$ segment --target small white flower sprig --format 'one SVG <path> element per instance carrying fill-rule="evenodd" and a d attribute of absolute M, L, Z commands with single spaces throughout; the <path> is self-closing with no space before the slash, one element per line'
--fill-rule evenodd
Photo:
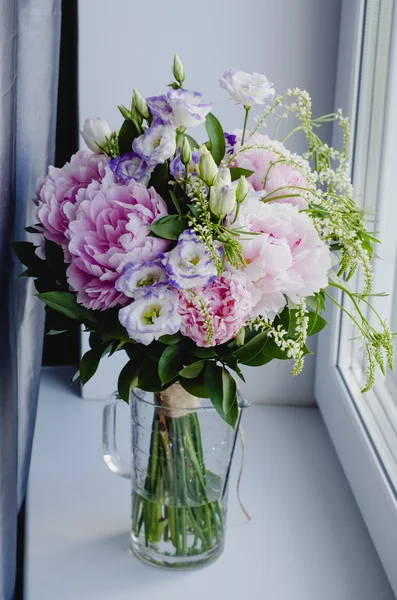
<path fill-rule="evenodd" d="M 261 117 L 256 119 L 256 125 L 251 136 L 264 126 L 270 114 L 276 116 L 275 138 L 282 121 L 292 115 L 301 122 L 281 142 L 286 142 L 290 137 L 300 131 L 305 133 L 309 149 L 303 157 L 312 162 L 314 169 L 291 156 L 280 155 L 279 160 L 301 171 L 307 182 L 306 187 L 287 186 L 282 190 L 283 197 L 302 195 L 308 203 L 306 211 L 311 218 L 321 238 L 329 245 L 330 249 L 339 252 L 337 275 L 328 284 L 342 291 L 353 303 L 353 313 L 324 289 L 324 295 L 337 305 L 354 323 L 362 341 L 367 361 L 367 380 L 363 392 L 367 391 L 374 385 L 376 366 L 385 374 L 385 361 L 392 368 L 394 361 L 393 333 L 371 304 L 372 290 L 372 261 L 374 253 L 374 245 L 380 241 L 366 229 L 366 213 L 356 204 L 350 176 L 349 152 L 350 128 L 348 119 L 339 111 L 316 119 L 312 118 L 310 94 L 295 87 L 283 96 L 277 96 Z M 322 141 L 315 131 L 321 124 L 338 121 L 343 135 L 343 143 L 340 149 L 333 148 Z M 251 323 L 256 329 L 268 330 L 279 347 L 287 348 L 286 332 L 279 325 L 275 330 L 265 321 L 256 319 Z M 364 287 L 361 293 L 353 293 L 347 284 L 359 268 L 364 272 Z M 361 302 L 365 304 L 365 310 L 373 313 L 379 322 L 381 331 L 376 330 L 369 322 L 361 306 Z M 296 339 L 288 350 L 296 361 L 294 372 L 299 372 L 299 353 Z M 237 154 L 243 153 L 252 148 L 248 137 L 247 143 L 238 150 Z M 264 202 L 274 200 L 274 191 L 270 196 L 261 198 Z M 267 147 L 274 152 L 278 153 L 277 148 Z M 276 163 L 270 163 L 268 173 Z M 231 165 L 236 155 L 229 160 Z"/>

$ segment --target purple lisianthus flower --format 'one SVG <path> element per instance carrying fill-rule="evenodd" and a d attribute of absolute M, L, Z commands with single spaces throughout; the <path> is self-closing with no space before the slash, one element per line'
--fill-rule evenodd
<path fill-rule="evenodd" d="M 185 179 L 185 166 L 182 162 L 181 157 L 179 152 L 170 164 L 170 172 L 176 181 L 181 181 Z M 201 152 L 195 151 L 192 154 L 192 159 L 188 167 L 188 171 L 192 176 L 197 176 L 196 167 L 200 160 Z"/>
<path fill-rule="evenodd" d="M 179 237 L 176 247 L 168 253 L 163 255 L 163 261 L 168 277 L 169 284 L 177 288 L 182 289 L 202 288 L 211 284 L 217 277 L 217 269 L 215 264 L 209 254 L 207 247 L 197 236 L 192 230 L 185 230 Z M 219 251 L 221 254 L 221 246 L 219 246 Z"/>
<path fill-rule="evenodd" d="M 237 143 L 237 136 L 233 134 L 230 134 L 225 132 L 224 135 L 226 142 L 226 153 L 231 154 L 235 153 L 234 152 L 235 147 Z"/>
<path fill-rule="evenodd" d="M 119 321 L 126 330 L 130 338 L 147 346 L 153 341 L 164 335 L 171 335 L 177 333 L 180 327 L 181 318 L 178 312 L 179 297 L 178 292 L 165 286 L 155 288 L 151 287 L 146 289 L 136 300 L 119 311 Z"/>
<path fill-rule="evenodd" d="M 166 95 L 156 96 L 150 97 L 146 99 L 150 111 L 155 118 L 159 118 L 164 122 L 170 122 L 172 117 L 172 109 L 169 103 Z"/>
<path fill-rule="evenodd" d="M 186 128 L 195 127 L 205 122 L 206 115 L 211 111 L 213 104 L 211 103 L 205 104 L 201 103 L 202 94 L 198 92 L 181 88 L 177 89 L 170 89 L 167 94 L 169 105 L 172 110 L 172 124 L 177 128 Z"/>
<path fill-rule="evenodd" d="M 164 266 L 158 261 L 150 261 L 142 264 L 130 263 L 126 265 L 123 273 L 116 282 L 115 286 L 117 290 L 121 292 L 128 297 L 135 298 L 143 292 L 145 293 L 148 288 L 158 287 L 166 284 L 167 280 L 167 275 Z"/>
<path fill-rule="evenodd" d="M 133 180 L 141 183 L 145 185 L 149 182 L 151 172 L 154 169 L 148 165 L 139 155 L 134 152 L 130 152 L 121 157 L 122 156 L 117 157 L 110 161 L 109 166 L 120 181 L 128 182 L 128 181 Z"/>
<path fill-rule="evenodd" d="M 176 137 L 175 128 L 159 119 L 155 119 L 151 126 L 140 136 L 133 141 L 133 149 L 140 158 L 152 167 L 163 163 L 175 154 L 176 146 Z"/>

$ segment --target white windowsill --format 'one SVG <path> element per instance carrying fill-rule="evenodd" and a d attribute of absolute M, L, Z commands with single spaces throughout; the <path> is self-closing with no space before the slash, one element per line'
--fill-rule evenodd
<path fill-rule="evenodd" d="M 66 369 L 45 369 L 43 373 L 28 498 L 27 600 L 130 600 L 134 598 L 189 600 L 242 600 L 393 600 L 393 595 L 358 510 L 317 409 L 256 405 L 246 411 L 243 422 L 246 440 L 246 462 L 242 487 L 243 498 L 252 517 L 251 523 L 247 523 L 236 502 L 235 480 L 240 458 L 239 447 L 236 453 L 230 491 L 227 540 L 224 554 L 218 561 L 204 570 L 181 573 L 157 570 L 142 564 L 129 554 L 128 537 L 130 506 L 129 482 L 110 473 L 101 456 L 101 402 L 80 400 L 68 386 L 70 371 Z M 126 449 L 128 412 L 126 408 L 125 422 L 120 425 L 121 449 Z"/>

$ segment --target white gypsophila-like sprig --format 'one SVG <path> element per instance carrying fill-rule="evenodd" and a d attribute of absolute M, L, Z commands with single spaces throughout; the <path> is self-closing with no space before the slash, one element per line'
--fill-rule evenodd
<path fill-rule="evenodd" d="M 215 330 L 214 328 L 212 315 L 207 302 L 205 298 L 192 290 L 189 291 L 191 301 L 204 318 L 204 325 L 206 333 L 206 346 L 210 346 L 213 340 Z"/>
<path fill-rule="evenodd" d="M 278 348 L 285 352 L 288 358 L 294 359 L 295 363 L 291 373 L 294 377 L 302 371 L 304 365 L 305 347 L 309 322 L 305 300 L 302 299 L 297 309 L 297 318 L 295 330 L 296 332 L 296 338 L 289 337 L 288 332 L 281 324 L 275 326 L 263 317 L 257 317 L 251 320 L 247 324 L 248 327 L 258 331 L 266 332 L 271 339 L 273 339 Z"/>
<path fill-rule="evenodd" d="M 243 255 L 242 247 L 238 239 L 241 232 L 238 230 L 232 230 L 219 223 L 212 222 L 207 189 L 203 182 L 196 177 L 188 176 L 186 188 L 186 193 L 196 208 L 197 216 L 189 214 L 189 225 L 206 246 L 210 256 L 216 265 L 219 276 L 223 271 L 226 258 L 236 269 L 246 265 Z M 215 242 L 220 242 L 222 246 L 222 251 L 221 256 Z"/>

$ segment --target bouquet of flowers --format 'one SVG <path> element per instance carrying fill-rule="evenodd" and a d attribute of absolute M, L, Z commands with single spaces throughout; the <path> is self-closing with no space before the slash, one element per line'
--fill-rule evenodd
<path fill-rule="evenodd" d="M 354 201 L 348 165 L 349 123 L 340 112 L 313 119 L 309 94 L 296 88 L 279 97 L 264 75 L 227 70 L 219 83 L 242 108 L 242 128 L 227 134 L 200 93 L 183 88 L 185 73 L 180 59 L 175 54 L 172 80 L 165 95 L 145 98 L 135 89 L 130 107 L 118 106 L 124 120 L 119 131 L 112 131 L 103 119 L 86 119 L 81 133 L 90 151 L 80 150 L 61 168 L 52 167 L 38 186 L 36 222 L 27 229 L 33 241 L 15 243 L 16 254 L 28 269 L 21 275 L 35 278 L 39 298 L 46 304 L 48 334 L 65 332 L 73 319 L 81 322 L 90 334 L 90 350 L 83 356 L 78 373 L 83 384 L 93 376 L 102 358 L 115 352 L 126 352 L 128 360 L 118 379 L 118 395 L 128 403 L 132 387 L 155 393 L 159 405 L 180 406 L 175 398 L 209 398 L 218 413 L 233 428 L 238 421 L 239 409 L 235 374 L 244 381 L 241 365 L 262 366 L 274 359 L 293 360 L 292 376 L 303 370 L 307 337 L 317 334 L 327 323 L 321 315 L 328 300 L 335 302 L 330 288 L 338 288 L 351 298 L 353 310 L 340 306 L 356 324 L 368 361 L 368 379 L 365 390 L 373 385 L 375 368 L 393 364 L 392 333 L 380 317 L 378 330 L 365 317 L 371 294 L 371 264 L 376 238 L 367 231 L 364 214 Z M 167 541 L 180 557 L 210 548 L 223 528 L 222 506 L 208 497 L 198 424 L 194 413 L 165 417 L 159 410 L 154 417 L 150 464 L 166 463 L 171 469 L 148 469 L 147 490 L 156 491 L 157 503 L 141 497 L 135 503 L 137 536 L 143 527 L 146 545 Z M 337 120 L 343 132 L 343 147 L 335 150 L 321 141 L 316 132 L 323 123 Z M 308 149 L 303 157 L 288 150 L 285 142 L 298 132 L 305 133 Z M 359 266 L 365 272 L 363 292 L 352 292 L 347 283 Z M 194 508 L 172 511 L 177 499 L 189 494 L 198 494 Z M 200 144 L 187 132 L 204 124 L 208 140 Z M 295 126 L 283 140 L 276 139 L 279 128 L 290 117 Z M 263 104 L 265 111 L 249 125 L 250 109 Z M 183 458 L 173 454 L 172 439 L 184 443 Z M 277 125 L 273 137 L 262 132 L 268 122 Z"/>

